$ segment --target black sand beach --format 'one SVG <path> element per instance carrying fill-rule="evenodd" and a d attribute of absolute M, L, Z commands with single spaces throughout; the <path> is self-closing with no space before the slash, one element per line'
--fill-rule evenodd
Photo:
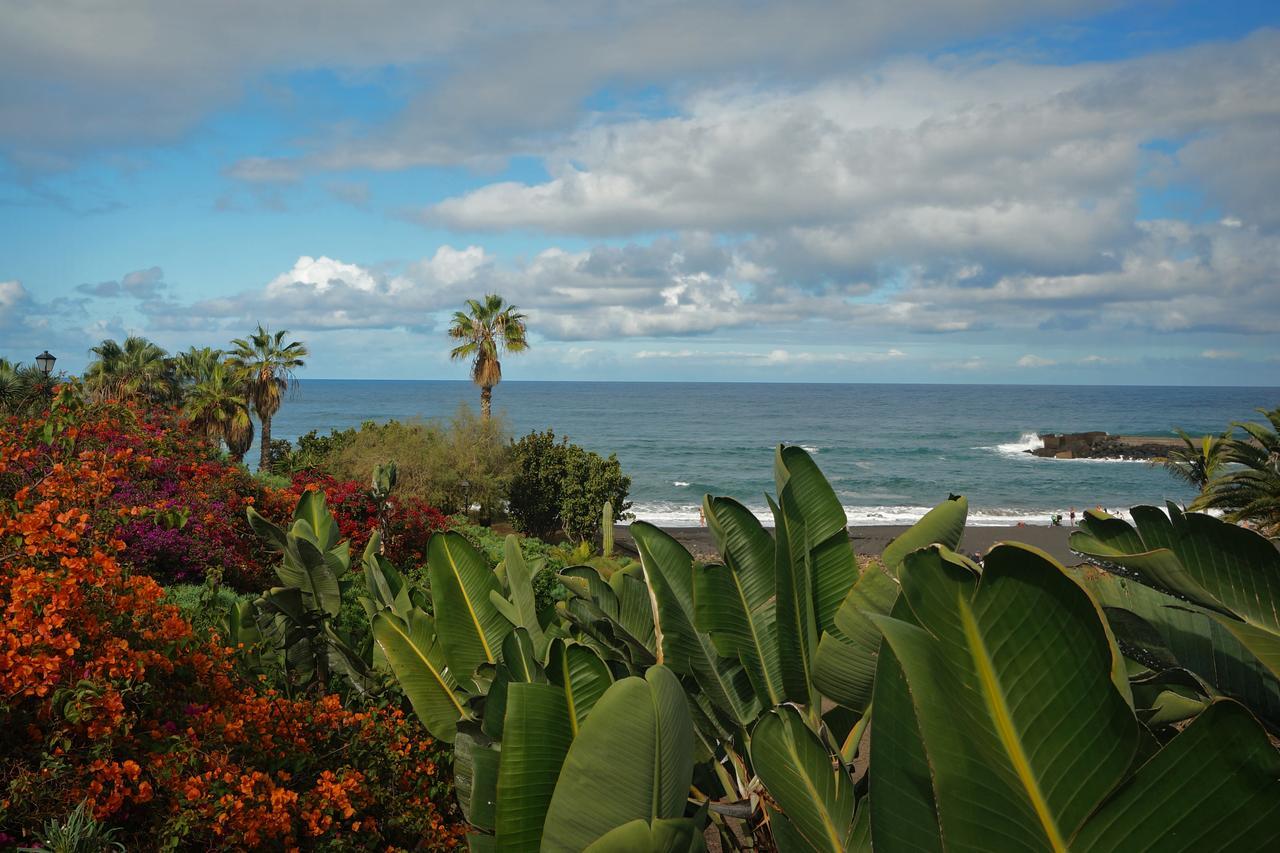
<path fill-rule="evenodd" d="M 967 527 L 960 548 L 964 553 L 985 552 L 995 543 L 1006 541 L 1025 543 L 1037 547 L 1065 565 L 1074 565 L 1083 561 L 1071 553 L 1067 543 L 1072 528 L 1066 526 L 1056 527 L 1050 526 L 994 527 Z M 848 529 L 856 552 L 860 555 L 878 556 L 891 540 L 906 530 L 907 526 L 853 526 Z M 668 527 L 665 531 L 679 541 L 697 557 L 706 560 L 718 558 L 718 552 L 711 531 L 704 527 Z M 616 525 L 615 530 L 615 544 L 627 553 L 635 553 L 633 541 L 625 525 Z"/>

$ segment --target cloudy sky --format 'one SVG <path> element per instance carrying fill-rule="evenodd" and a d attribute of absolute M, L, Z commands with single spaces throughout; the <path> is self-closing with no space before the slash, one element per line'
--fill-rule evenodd
<path fill-rule="evenodd" d="M 98 340 L 139 332 L 172 349 L 223 342 L 262 322 L 291 330 L 314 350 L 307 377 L 462 378 L 447 359 L 446 318 L 465 298 L 495 290 L 527 311 L 534 349 L 504 366 L 508 379 L 679 379 L 1276 385 L 1280 368 L 1280 6 L 1273 1 L 899 0 L 677 3 L 668 0 L 424 3 L 414 0 L 220 2 L 0 0 L 0 355 L 25 360 L 47 347 L 75 372 Z"/>

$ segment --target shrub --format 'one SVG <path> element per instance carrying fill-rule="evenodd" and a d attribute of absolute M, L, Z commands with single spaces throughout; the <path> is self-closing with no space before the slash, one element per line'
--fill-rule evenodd
<path fill-rule="evenodd" d="M 514 445 L 514 473 L 509 492 L 508 511 L 517 529 L 546 539 L 560 530 L 578 541 L 600 534 L 602 508 L 607 500 L 614 506 L 614 521 L 625 519 L 631 504 L 626 500 L 631 480 L 623 474 L 615 454 L 605 458 L 563 438 L 557 443 L 553 430 L 531 432 Z"/>
<path fill-rule="evenodd" d="M 149 477 L 152 459 L 128 447 L 109 447 L 126 410 L 115 407 L 84 408 L 70 388 L 59 396 L 47 418 L 0 425 L 0 671 L 0 755 L 0 839 L 29 844 L 84 801 L 84 811 L 106 827 L 120 828 L 111 838 L 129 849 L 229 849 L 325 846 L 331 849 L 451 848 L 458 842 L 447 755 L 396 709 L 347 709 L 336 696 L 285 697 L 240 676 L 230 650 L 197 634 L 153 578 L 131 571 L 119 525 L 153 510 L 116 502 L 120 484 Z M 172 444 L 172 438 L 157 434 L 156 444 Z"/>
<path fill-rule="evenodd" d="M 390 421 L 384 424 L 365 422 L 359 431 L 343 437 L 318 466 L 334 478 L 366 482 L 377 465 L 394 460 L 398 468 L 397 495 L 420 499 L 449 513 L 465 512 L 478 505 L 482 518 L 487 519 L 502 505 L 510 472 L 510 452 L 506 428 L 499 418 L 484 422 L 470 407 L 463 405 L 446 424 L 416 421 Z"/>

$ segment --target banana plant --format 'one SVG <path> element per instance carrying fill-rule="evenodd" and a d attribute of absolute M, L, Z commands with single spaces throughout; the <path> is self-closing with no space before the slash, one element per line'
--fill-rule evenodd
<path fill-rule="evenodd" d="M 991 550 L 981 570 L 940 545 L 908 554 L 900 572 L 901 594 L 890 615 L 870 615 L 889 647 L 880 657 L 874 693 L 875 719 L 871 727 L 870 839 L 879 849 L 1053 851 L 1080 850 L 1270 850 L 1280 841 L 1280 756 L 1245 707 L 1229 699 L 1214 700 L 1180 733 L 1161 745 L 1136 717 L 1123 680 L 1124 664 L 1098 603 L 1047 555 L 1027 546 L 1003 544 Z"/>
<path fill-rule="evenodd" d="M 1134 524 L 1093 511 L 1086 513 L 1079 531 L 1072 534 L 1070 547 L 1106 571 L 1084 573 L 1082 581 L 1106 608 L 1118 639 L 1134 658 L 1154 672 L 1178 669 L 1194 673 L 1200 698 L 1223 694 L 1247 704 L 1274 732 L 1280 732 L 1280 553 L 1273 542 L 1250 530 L 1203 513 L 1185 513 L 1171 503 L 1164 510 L 1144 505 L 1131 510 Z"/>
<path fill-rule="evenodd" d="M 290 525 L 284 529 L 261 516 L 252 506 L 247 509 L 248 522 L 259 537 L 282 557 L 274 570 L 284 586 L 272 588 L 253 602 L 254 617 L 262 641 L 273 647 L 281 658 L 290 684 L 307 685 L 313 683 L 328 691 L 333 672 L 340 672 L 358 692 L 369 692 L 377 687 L 367 659 L 334 629 L 333 621 L 339 614 L 350 561 L 348 541 L 340 541 L 337 523 L 327 508 L 323 491 L 308 491 L 299 500 Z M 237 619 L 243 624 L 247 613 L 236 612 Z"/>

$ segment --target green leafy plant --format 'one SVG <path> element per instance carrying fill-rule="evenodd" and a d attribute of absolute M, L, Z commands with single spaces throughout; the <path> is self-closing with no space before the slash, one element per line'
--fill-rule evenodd
<path fill-rule="evenodd" d="M 473 850 L 700 849 L 708 829 L 726 850 L 772 844 L 780 850 L 983 850 L 1271 849 L 1280 839 L 1280 757 L 1246 707 L 1229 698 L 1196 692 L 1202 681 L 1136 665 L 1088 584 L 1034 548 L 1005 544 L 992 549 L 982 568 L 958 553 L 968 504 L 953 495 L 886 548 L 879 563 L 858 571 L 839 500 L 808 454 L 786 446 L 776 456 L 772 533 L 735 500 L 708 497 L 703 508 L 725 563 L 704 565 L 664 531 L 642 522 L 631 525 L 640 562 L 567 566 L 559 576 L 572 595 L 547 614 L 534 606 L 530 569 L 514 536 L 495 571 L 464 537 L 449 533 L 433 538 L 428 559 L 429 591 L 419 591 L 378 563 L 367 570 L 387 577 L 370 609 L 380 652 L 431 732 L 454 743 L 460 804 L 474 828 Z M 1209 547 L 1200 530 L 1190 530 L 1195 550 Z M 1237 622 L 1259 621 L 1235 601 Z"/>
<path fill-rule="evenodd" d="M 367 692 L 375 687 L 366 656 L 353 648 L 351 642 L 334 628 L 340 614 L 350 565 L 348 541 L 339 541 L 338 525 L 326 505 L 323 491 L 306 491 L 299 500 L 289 529 L 271 523 L 250 507 L 246 510 L 251 525 L 258 536 L 282 557 L 275 570 L 284 586 L 271 588 L 253 603 L 257 635 L 246 633 L 246 611 L 237 608 L 229 625 L 232 641 L 249 643 L 264 642 L 279 654 L 291 686 L 315 683 L 322 691 L 330 690 L 333 671 L 338 671 L 356 691 Z M 376 550 L 378 541 L 375 533 L 368 545 Z"/>
<path fill-rule="evenodd" d="M 1225 511 L 1227 520 L 1253 523 L 1265 535 L 1280 535 L 1280 408 L 1270 410 L 1258 409 L 1268 423 L 1244 422 L 1234 423 L 1227 434 L 1218 439 L 1213 449 L 1217 475 L 1208 478 L 1201 495 L 1191 505 L 1192 510 L 1219 509 Z"/>
<path fill-rule="evenodd" d="M 109 827 L 94 818 L 85 801 L 81 801 L 64 819 L 52 819 L 47 822 L 39 836 L 41 847 L 18 847 L 19 853 L 107 853 L 126 850 L 125 845 L 114 838 L 120 833 L 119 829 Z"/>
<path fill-rule="evenodd" d="M 601 507 L 607 503 L 613 510 L 609 525 L 626 518 L 631 505 L 626 499 L 631 480 L 622 473 L 620 464 L 614 455 L 605 458 L 563 439 L 557 441 L 553 430 L 524 435 L 513 447 L 514 469 L 508 495 L 508 513 L 517 529 L 547 539 L 560 531 L 580 542 L 601 535 L 602 526 Z"/>

